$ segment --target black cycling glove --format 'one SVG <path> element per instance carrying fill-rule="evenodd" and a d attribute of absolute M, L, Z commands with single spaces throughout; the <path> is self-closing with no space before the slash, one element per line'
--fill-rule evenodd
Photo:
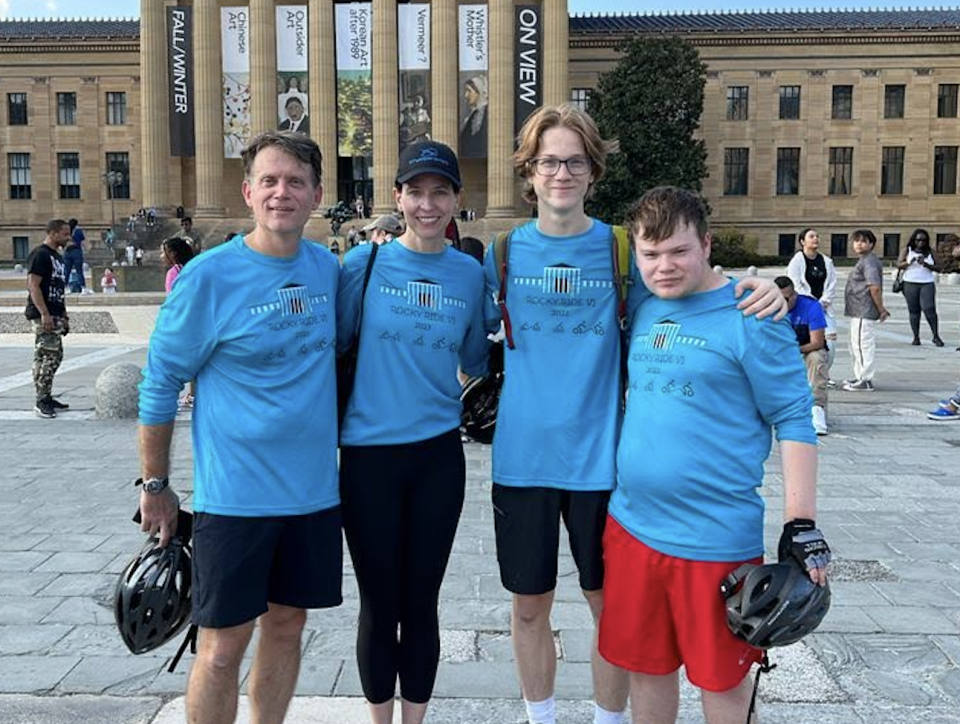
<path fill-rule="evenodd" d="M 816 568 L 825 568 L 832 558 L 830 549 L 823 536 L 813 520 L 799 518 L 785 523 L 778 547 L 778 562 L 792 561 L 799 564 L 805 570 Z"/>

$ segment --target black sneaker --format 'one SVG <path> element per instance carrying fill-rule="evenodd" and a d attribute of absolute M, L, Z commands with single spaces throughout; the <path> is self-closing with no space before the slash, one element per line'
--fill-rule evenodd
<path fill-rule="evenodd" d="M 52 403 L 50 398 L 46 398 L 46 399 L 38 401 L 35 407 L 35 412 L 38 417 L 49 419 L 55 418 L 57 414 Z"/>
<path fill-rule="evenodd" d="M 56 399 L 51 397 L 49 400 L 52 406 L 56 410 L 65 410 L 69 409 L 69 404 L 60 401 Z"/>

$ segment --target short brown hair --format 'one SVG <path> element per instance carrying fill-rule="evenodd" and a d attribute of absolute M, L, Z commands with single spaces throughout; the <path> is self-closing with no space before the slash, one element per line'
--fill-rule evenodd
<path fill-rule="evenodd" d="M 69 223 L 62 219 L 55 219 L 48 221 L 46 227 L 46 233 L 49 235 L 57 232 L 61 229 L 65 227 L 69 227 Z"/>
<path fill-rule="evenodd" d="M 873 232 L 867 229 L 856 229 L 851 235 L 851 241 L 861 240 L 866 241 L 872 248 L 876 246 L 877 240 Z"/>
<path fill-rule="evenodd" d="M 642 234 L 645 239 L 656 243 L 669 238 L 684 223 L 696 228 L 698 236 L 703 240 L 709 228 L 706 205 L 699 195 L 691 191 L 672 186 L 659 186 L 647 191 L 628 211 L 625 223 L 632 237 L 636 240 Z"/>
<path fill-rule="evenodd" d="M 275 147 L 285 152 L 311 167 L 313 173 L 315 186 L 320 186 L 322 177 L 322 159 L 320 150 L 316 142 L 302 133 L 287 131 L 266 131 L 253 138 L 241 154 L 244 165 L 244 172 L 245 178 L 250 179 L 253 163 L 259 152 L 267 148 Z"/>
<path fill-rule="evenodd" d="M 526 120 L 517 137 L 517 149 L 514 155 L 514 165 L 523 179 L 528 180 L 534 172 L 530 162 L 537 157 L 542 136 L 545 132 L 556 127 L 566 128 L 580 135 L 585 151 L 591 162 L 593 178 L 591 186 L 602 178 L 606 169 L 606 162 L 608 154 L 616 152 L 619 148 L 618 142 L 603 139 L 595 122 L 588 114 L 575 105 L 566 103 L 558 106 L 543 106 L 535 112 Z M 532 186 L 527 180 L 522 195 L 528 203 L 537 204 L 537 198 Z"/>

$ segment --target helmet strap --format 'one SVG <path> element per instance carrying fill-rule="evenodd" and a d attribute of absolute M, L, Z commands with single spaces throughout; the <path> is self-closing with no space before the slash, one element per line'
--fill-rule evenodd
<path fill-rule="evenodd" d="M 180 660 L 185 652 L 189 645 L 192 654 L 196 654 L 196 647 L 198 628 L 197 624 L 191 624 L 177 652 L 167 670 L 169 673 L 173 673 Z"/>
<path fill-rule="evenodd" d="M 754 721 L 753 716 L 756 710 L 756 703 L 761 673 L 769 673 L 778 666 L 775 664 L 770 664 L 767 653 L 764 651 L 758 670 L 757 670 L 752 694 L 750 702 L 746 724 L 750 724 Z"/>

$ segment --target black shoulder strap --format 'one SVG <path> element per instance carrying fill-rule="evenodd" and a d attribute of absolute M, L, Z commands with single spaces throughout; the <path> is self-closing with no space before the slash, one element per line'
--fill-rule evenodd
<path fill-rule="evenodd" d="M 497 303 L 500 310 L 503 323 L 507 347 L 511 349 L 515 348 L 512 332 L 512 325 L 506 303 L 507 293 L 508 259 L 509 246 L 512 231 L 498 234 L 493 241 L 493 249 L 495 268 L 500 284 L 497 299 Z"/>
<path fill-rule="evenodd" d="M 358 343 L 362 321 L 365 296 L 373 268 L 375 259 L 380 245 L 374 242 L 371 245 L 371 252 L 366 265 L 363 281 L 360 302 L 355 331 L 355 343 Z"/>

